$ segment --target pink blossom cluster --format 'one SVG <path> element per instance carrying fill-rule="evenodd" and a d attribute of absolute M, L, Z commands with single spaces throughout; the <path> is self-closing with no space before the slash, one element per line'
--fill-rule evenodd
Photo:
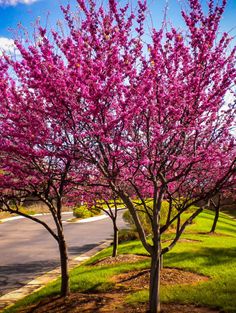
<path fill-rule="evenodd" d="M 39 28 L 40 39 L 36 44 L 28 45 L 16 40 L 15 43 L 22 56 L 16 60 L 2 55 L 0 63 L 1 79 L 0 84 L 1 180 L 0 185 L 3 193 L 10 189 L 43 192 L 52 192 L 52 197 L 60 190 L 68 201 L 78 201 L 79 196 L 89 201 L 98 194 L 105 197 L 114 192 L 119 195 L 126 194 L 133 198 L 167 198 L 173 196 L 192 198 L 207 198 L 225 185 L 235 170 L 235 137 L 231 130 L 235 123 L 235 103 L 229 106 L 225 102 L 225 96 L 230 90 L 233 94 L 236 79 L 235 56 L 236 48 L 229 50 L 231 39 L 227 33 L 219 37 L 218 28 L 226 3 L 215 5 L 213 0 L 209 1 L 208 12 L 204 13 L 199 0 L 189 0 L 189 11 L 181 12 L 188 30 L 184 33 L 173 27 L 152 30 L 150 42 L 146 43 L 144 34 L 147 6 L 146 1 L 138 1 L 137 12 L 127 5 L 120 8 L 116 0 L 109 0 L 109 7 L 99 7 L 91 0 L 88 6 L 84 0 L 78 0 L 82 18 L 79 27 L 71 14 L 70 7 L 62 8 L 69 32 L 65 36 L 55 31 L 51 32 L 53 39 L 49 41 L 46 29 Z M 62 175 L 66 176 L 62 190 L 60 184 Z"/>

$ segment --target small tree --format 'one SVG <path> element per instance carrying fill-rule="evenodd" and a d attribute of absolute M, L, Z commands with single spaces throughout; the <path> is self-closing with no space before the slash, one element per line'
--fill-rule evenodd
<path fill-rule="evenodd" d="M 0 147 L 1 151 L 0 162 L 1 173 L 0 188 L 0 200 L 2 205 L 0 210 L 21 215 L 42 225 L 51 234 L 58 244 L 60 255 L 62 281 L 61 286 L 61 296 L 67 296 L 70 290 L 69 285 L 68 260 L 67 248 L 63 230 L 62 215 L 63 198 L 71 191 L 73 181 L 80 177 L 78 163 L 75 171 L 73 158 L 75 152 L 72 148 L 75 139 L 68 128 L 68 111 L 64 117 L 59 96 L 56 89 L 54 95 L 52 89 L 49 97 L 45 89 L 40 89 L 34 80 L 36 75 L 42 84 L 47 84 L 49 89 L 53 87 L 37 76 L 36 69 L 45 77 L 45 61 L 43 54 L 34 59 L 36 53 L 33 47 L 29 47 L 28 53 L 23 47 L 19 45 L 22 57 L 21 61 L 14 61 L 6 57 L 1 60 L 1 72 L 2 76 L 0 95 L 1 102 L 0 113 Z M 53 218 L 55 229 L 38 218 L 27 214 L 27 212 L 21 210 L 20 203 L 29 196 L 33 196 L 36 200 L 45 203 Z M 14 80 L 9 74 L 9 69 L 15 69 L 15 75 Z M 52 103 L 58 105 L 59 112 L 52 108 Z M 37 60 L 35 64 L 35 68 L 31 67 L 33 60 Z"/>
<path fill-rule="evenodd" d="M 220 210 L 221 200 L 221 196 L 219 193 L 215 198 L 210 200 L 210 204 L 213 206 L 215 213 L 215 215 L 211 230 L 210 229 L 210 233 L 214 233 L 216 229 L 217 223 L 219 218 Z"/>
<path fill-rule="evenodd" d="M 94 206 L 98 208 L 106 214 L 111 220 L 113 228 L 113 244 L 112 257 L 116 257 L 117 255 L 118 250 L 119 230 L 117 223 L 118 212 L 124 209 L 124 205 L 122 201 L 114 194 L 107 198 L 105 198 L 105 192 L 102 192 L 96 191 L 97 199 L 94 199 Z M 119 207 L 122 206 L 122 208 Z"/>
<path fill-rule="evenodd" d="M 226 199 L 231 199 L 232 202 L 235 198 L 235 179 L 236 177 L 235 172 L 228 181 L 227 184 L 225 184 L 221 191 L 212 198 L 210 199 L 209 203 L 211 208 L 213 208 L 214 212 L 215 213 L 214 218 L 210 232 L 211 233 L 215 233 L 220 214 L 221 207 L 224 208 L 224 202 L 228 200 Z"/>
<path fill-rule="evenodd" d="M 83 203 L 85 203 L 87 207 L 92 210 L 97 208 L 104 213 L 109 217 L 112 223 L 113 229 L 113 244 L 112 257 L 116 257 L 118 249 L 118 237 L 119 231 L 118 227 L 117 222 L 119 211 L 124 210 L 124 204 L 110 188 L 108 184 L 98 176 L 95 175 L 95 169 L 91 170 L 87 165 L 86 170 L 86 181 L 76 188 L 73 194 L 74 195 L 70 194 L 69 198 L 73 200 L 73 196 L 75 200 L 76 199 L 83 199 Z"/>

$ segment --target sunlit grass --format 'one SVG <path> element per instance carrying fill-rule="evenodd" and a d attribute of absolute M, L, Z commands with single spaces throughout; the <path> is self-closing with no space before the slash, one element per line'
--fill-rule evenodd
<path fill-rule="evenodd" d="M 193 239 L 194 241 L 180 241 L 173 250 L 164 256 L 164 266 L 180 268 L 208 276 L 210 280 L 194 285 L 188 285 L 162 286 L 161 291 L 161 298 L 162 302 L 168 302 L 191 303 L 205 306 L 216 307 L 230 313 L 236 312 L 236 277 L 235 273 L 236 265 L 236 221 L 224 214 L 221 215 L 217 228 L 217 235 L 208 235 L 214 215 L 213 212 L 206 211 L 202 213 L 188 229 L 183 238 Z M 111 246 L 92 258 L 85 264 L 76 268 L 71 271 L 71 288 L 73 292 L 77 291 L 86 292 L 102 292 L 111 290 L 114 284 L 111 280 L 112 276 L 132 270 L 144 269 L 150 267 L 150 259 L 143 260 L 130 264 L 123 263 L 114 265 L 93 266 L 92 264 L 99 260 L 111 255 Z M 37 302 L 46 296 L 54 295 L 59 293 L 60 281 L 57 280 L 39 291 L 18 302 L 16 306 L 12 307 L 4 312 L 11 313 L 15 312 L 16 308 L 20 306 L 25 306 Z M 123 243 L 119 247 L 119 254 L 144 254 L 146 253 L 139 241 Z M 148 300 L 148 290 L 143 290 L 129 295 L 126 301 L 134 305 L 138 302 L 144 302 Z M 167 238 L 173 236 L 173 234 L 164 236 Z"/>

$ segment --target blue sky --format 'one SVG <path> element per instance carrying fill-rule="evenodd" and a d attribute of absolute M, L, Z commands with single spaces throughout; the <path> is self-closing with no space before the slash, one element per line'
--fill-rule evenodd
<path fill-rule="evenodd" d="M 60 9 L 60 4 L 67 4 L 68 0 L 0 0 L 0 46 L 7 45 L 7 40 L 14 37 L 14 34 L 8 29 L 16 29 L 19 22 L 31 33 L 33 29 L 33 25 L 35 20 L 40 17 L 42 25 L 45 26 L 46 17 L 49 13 L 47 28 L 55 27 L 57 20 L 62 20 L 62 15 Z M 233 28 L 232 35 L 236 36 L 236 0 L 228 0 L 228 4 L 222 22 L 222 30 L 227 31 Z M 168 0 L 168 4 L 169 8 L 168 13 L 168 18 L 176 25 L 182 26 L 181 18 L 179 14 L 180 6 L 179 2 L 183 2 L 187 0 Z M 148 5 L 154 21 L 160 21 L 163 14 L 163 7 L 165 6 L 166 0 L 148 0 Z M 69 2 L 72 6 L 75 6 L 77 0 L 69 0 Z M 132 0 L 135 6 L 136 0 Z M 202 0 L 203 3 L 208 1 L 206 0 Z M 120 2 L 125 2 L 125 0 L 121 0 Z"/>

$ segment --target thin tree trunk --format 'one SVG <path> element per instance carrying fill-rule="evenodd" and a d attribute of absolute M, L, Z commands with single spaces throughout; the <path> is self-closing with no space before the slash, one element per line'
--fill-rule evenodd
<path fill-rule="evenodd" d="M 160 276 L 161 264 L 161 260 L 159 251 L 154 251 L 151 257 L 151 267 L 150 276 L 149 295 L 149 313 L 159 313 L 160 311 Z"/>
<path fill-rule="evenodd" d="M 64 235 L 62 234 L 60 234 L 59 239 L 59 249 L 60 253 L 61 271 L 61 296 L 64 297 L 68 296 L 70 292 L 69 277 L 68 255 L 67 250 L 66 241 L 65 243 Z"/>
<path fill-rule="evenodd" d="M 210 233 L 214 233 L 216 229 L 217 224 L 219 217 L 220 210 L 220 206 L 218 204 L 215 208 L 215 215 L 212 227 Z"/>
<path fill-rule="evenodd" d="M 116 220 L 113 220 L 113 248 L 112 257 L 116 257 L 117 256 L 118 242 L 118 229 L 116 224 Z"/>
<path fill-rule="evenodd" d="M 218 197 L 217 204 L 215 204 L 215 202 L 213 200 L 211 201 L 214 207 L 215 211 L 215 215 L 212 227 L 210 233 L 214 233 L 216 229 L 217 223 L 219 218 L 220 208 L 220 194 Z"/>

